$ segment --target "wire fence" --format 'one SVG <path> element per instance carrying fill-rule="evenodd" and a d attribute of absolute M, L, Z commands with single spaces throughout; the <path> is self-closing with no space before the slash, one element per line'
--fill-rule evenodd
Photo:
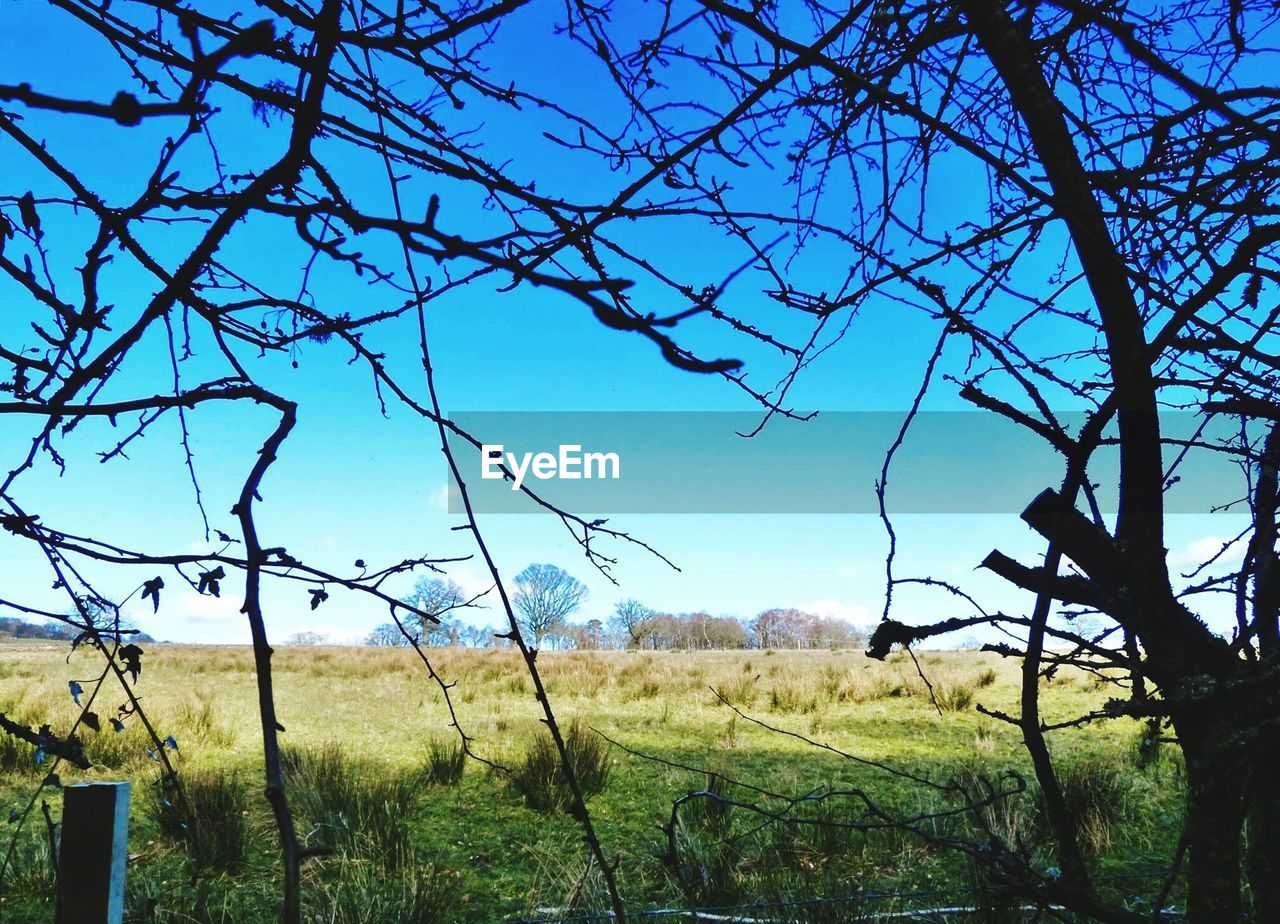
<path fill-rule="evenodd" d="M 730 906 L 646 909 L 626 912 L 629 920 L 683 921 L 710 924 L 786 924 L 804 921 L 826 909 L 844 908 L 845 912 L 835 921 L 912 921 L 938 924 L 991 912 L 994 906 L 1005 912 L 1032 914 L 1048 910 L 1063 911 L 1059 906 L 972 901 L 985 894 L 981 888 L 956 888 L 902 892 L 861 892 L 846 896 L 785 899 Z M 505 920 L 502 924 L 592 924 L 616 920 L 610 912 L 594 912 L 566 915 L 552 908 L 538 909 L 538 917 Z M 1122 882 L 1164 878 L 1168 873 L 1099 876 L 1099 881 Z M 1152 919 L 1172 921 L 1181 920 L 1181 909 L 1165 908 L 1151 914 Z M 904 905 L 920 903 L 919 907 L 883 907 L 896 902 Z M 828 913 L 821 920 L 833 920 Z M 949 904 L 935 904 L 949 899 Z"/>

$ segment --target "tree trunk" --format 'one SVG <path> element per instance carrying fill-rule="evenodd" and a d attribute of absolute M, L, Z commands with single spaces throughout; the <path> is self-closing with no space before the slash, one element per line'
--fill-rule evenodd
<path fill-rule="evenodd" d="M 1252 913 L 1255 921 L 1280 921 L 1280 787 L 1274 786 L 1274 770 L 1280 763 L 1280 747 L 1265 750 L 1255 765 L 1247 811 L 1247 875 L 1252 897 Z"/>
<path fill-rule="evenodd" d="M 1188 740 L 1179 730 L 1187 766 L 1187 798 L 1184 836 L 1187 844 L 1187 924 L 1233 924 L 1243 920 L 1241 900 L 1241 852 L 1244 821 L 1244 782 L 1239 768 L 1240 754 L 1231 752 L 1226 736 L 1213 735 L 1211 741 L 1200 743 Z"/>

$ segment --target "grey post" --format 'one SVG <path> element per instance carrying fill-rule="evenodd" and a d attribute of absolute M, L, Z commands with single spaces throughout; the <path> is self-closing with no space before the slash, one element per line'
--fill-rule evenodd
<path fill-rule="evenodd" d="M 57 903 L 57 924 L 119 924 L 123 920 L 125 875 L 130 795 L 130 783 L 122 782 L 77 784 L 65 787 L 59 854 L 59 881 Z"/>

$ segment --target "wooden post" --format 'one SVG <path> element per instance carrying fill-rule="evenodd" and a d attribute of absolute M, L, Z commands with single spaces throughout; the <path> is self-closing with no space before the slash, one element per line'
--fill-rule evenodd
<path fill-rule="evenodd" d="M 124 908 L 124 889 L 130 796 L 130 783 L 123 782 L 78 784 L 65 787 L 60 842 L 57 911 L 56 924 L 122 924 Z"/>

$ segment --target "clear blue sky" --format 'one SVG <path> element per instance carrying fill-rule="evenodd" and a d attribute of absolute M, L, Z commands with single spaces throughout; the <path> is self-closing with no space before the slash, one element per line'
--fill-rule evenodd
<path fill-rule="evenodd" d="M 343 570 L 359 557 L 376 566 L 419 555 L 456 556 L 473 552 L 444 505 L 445 472 L 432 427 L 393 406 L 382 418 L 364 369 L 349 364 L 341 347 L 307 344 L 292 369 L 286 357 L 253 361 L 264 384 L 301 403 L 299 425 L 265 484 L 259 519 L 263 540 L 329 569 Z M 593 571 L 553 518 L 533 515 L 487 517 L 481 525 L 507 578 L 533 561 L 558 563 L 591 585 L 583 618 L 607 617 L 615 600 L 632 595 L 667 611 L 699 610 L 746 617 L 772 606 L 803 606 L 871 624 L 883 606 L 884 531 L 873 515 L 625 515 L 610 521 L 661 550 L 681 567 L 677 573 L 636 547 L 617 546 L 616 588 Z M 442 400 L 447 411 L 754 410 L 748 397 L 719 378 L 676 371 L 642 338 L 605 329 L 578 304 L 542 290 L 499 292 L 491 279 L 432 305 L 429 318 Z M 15 496 L 50 525 L 153 551 L 203 549 L 205 544 L 171 419 L 130 450 L 130 460 L 99 464 L 95 454 L 114 442 L 106 423 L 86 424 L 66 441 L 68 469 L 61 478 L 47 463 L 17 483 Z M 937 333 L 931 322 L 888 299 L 865 307 L 849 336 L 805 372 L 790 404 L 814 410 L 906 410 Z M 6 28 L 0 32 L 0 83 L 31 82 L 43 92 L 107 99 L 130 82 L 112 56 L 44 4 L 18 0 L 5 4 Z M 919 515 L 899 518 L 899 572 L 963 579 L 994 607 L 1017 611 L 1029 601 L 973 568 L 995 546 L 1032 562 L 1039 546 L 1012 513 L 981 515 Z M 130 130 L 99 120 L 29 113 L 25 125 L 110 201 L 137 195 L 166 127 L 155 122 Z M 191 416 L 193 447 L 213 526 L 235 534 L 228 509 L 271 419 L 265 412 L 206 407 Z M 463 116 L 480 128 L 493 161 L 510 155 L 510 176 L 538 180 L 539 189 L 572 188 L 581 199 L 618 187 L 620 177 L 584 165 L 543 141 L 537 116 L 485 110 Z M 159 615 L 131 607 L 141 626 L 165 640 L 245 642 L 239 578 L 231 578 L 220 600 L 200 597 L 171 580 Z M 493 80 L 518 77 L 527 88 L 562 98 L 607 123 L 619 114 L 590 58 L 565 45 L 553 65 L 495 51 Z M 633 244 L 673 274 L 701 284 L 715 283 L 742 261 L 741 252 L 714 234 L 675 223 L 636 228 Z M 356 639 L 387 617 L 358 595 L 338 593 L 314 615 L 300 585 L 270 586 L 265 597 L 269 630 L 276 640 L 305 629 Z M 254 225 L 234 234 L 222 256 L 253 268 L 258 283 L 285 291 L 295 290 L 302 254 L 291 238 Z M 34 550 L 0 535 L 0 596 L 63 609 Z M 679 340 L 706 355 L 743 356 L 757 384 L 770 383 L 781 370 L 774 356 L 696 321 L 679 329 Z M 790 340 L 804 328 L 761 295 L 760 277 L 747 272 L 728 292 L 728 307 Z M 260 166 L 282 146 L 282 126 L 261 126 L 243 112 L 236 137 L 222 136 L 223 154 L 238 167 Z M 164 343 L 152 337 L 105 397 L 153 393 L 168 388 Z M 41 211 L 60 281 L 72 285 L 84 228 L 66 208 Z M 929 211 L 943 225 L 961 222 L 973 204 L 964 160 L 957 157 L 930 191 Z M 817 242 L 795 257 L 794 281 L 809 291 L 835 290 L 849 255 Z M 1230 517 L 1174 516 L 1168 530 L 1175 561 L 1239 527 Z M 410 183 L 410 198 L 442 192 L 441 221 L 463 233 L 488 227 L 472 193 Z M 15 285 L 0 281 L 0 333 L 6 344 L 31 345 L 30 321 L 38 316 Z M 413 381 L 415 333 L 408 318 L 368 333 L 368 346 L 387 351 L 391 367 Z M 0 140 L 7 194 L 61 195 L 8 140 Z M 321 267 L 317 287 L 333 303 L 345 300 L 355 309 L 379 306 L 386 297 L 344 271 Z M 124 265 L 109 276 L 121 317 L 131 317 L 154 289 L 154 281 Z M 782 205 L 790 195 L 778 174 L 754 168 L 733 178 L 760 203 Z M 945 597 L 903 594 L 896 616 L 907 620 L 966 614 Z M 521 48 L 550 31 L 549 7 L 532 4 L 504 49 Z M 124 597 L 155 571 L 88 568 L 108 595 Z M 0 426 L 6 470 L 24 449 L 35 422 L 6 416 Z M 173 261 L 198 229 L 174 226 L 143 232 L 162 257 Z M 450 576 L 475 593 L 489 584 L 479 563 L 452 567 Z M 925 406 L 945 410 L 961 408 L 952 384 L 942 382 Z M 374 189 L 367 160 L 340 178 L 353 189 Z M 670 307 L 659 290 L 641 285 L 636 300 L 657 313 Z M 836 183 L 830 191 L 831 215 L 839 220 L 852 189 Z M 187 371 L 189 385 L 211 368 L 207 341 L 196 343 L 204 353 Z M 959 372 L 967 355 L 963 349 L 944 359 L 944 371 Z M 195 179 L 210 166 L 193 156 L 184 166 Z M 868 444 L 857 451 L 878 458 L 886 447 Z M 1056 484 L 1061 472 L 1048 466 L 1042 484 Z M 467 618 L 497 623 L 492 608 Z M 1049 341 L 1060 332 L 1045 328 L 1034 336 Z M 390 589 L 408 592 L 408 577 Z"/>

